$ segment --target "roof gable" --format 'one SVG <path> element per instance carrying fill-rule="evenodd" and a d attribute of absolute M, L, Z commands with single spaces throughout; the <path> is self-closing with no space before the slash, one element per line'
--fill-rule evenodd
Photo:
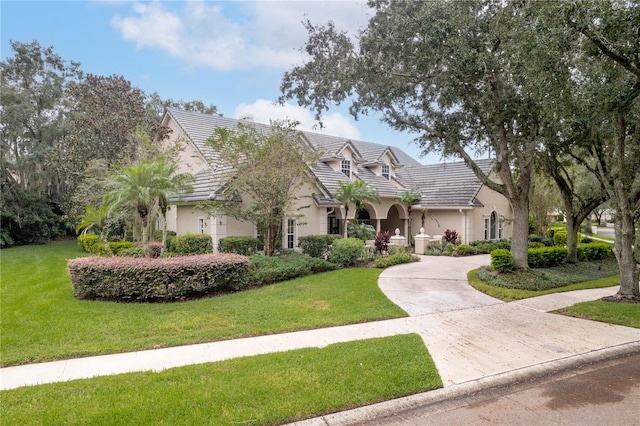
<path fill-rule="evenodd" d="M 476 197 L 482 185 L 479 179 L 471 169 L 463 162 L 454 162 L 431 165 L 410 166 L 400 170 L 396 176 L 403 186 L 417 190 L 422 194 L 419 204 L 428 207 L 465 207 L 482 205 Z M 486 173 L 490 172 L 494 164 L 494 160 L 477 160 L 476 164 Z"/>

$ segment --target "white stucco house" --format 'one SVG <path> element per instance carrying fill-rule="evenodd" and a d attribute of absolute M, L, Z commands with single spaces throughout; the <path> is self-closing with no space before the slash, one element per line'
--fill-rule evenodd
<path fill-rule="evenodd" d="M 358 213 L 352 205 L 348 210 L 350 220 L 356 215 L 359 221 L 371 224 L 377 231 L 390 231 L 392 235 L 397 228 L 403 236 L 416 235 L 422 226 L 428 235 L 442 235 L 447 229 L 456 230 L 465 244 L 475 240 L 506 239 L 511 237 L 512 210 L 507 198 L 485 186 L 463 162 L 424 165 L 400 149 L 389 146 L 310 132 L 300 132 L 311 147 L 322 154 L 321 160 L 309 168 L 317 183 L 306 185 L 302 190 L 307 197 L 304 201 L 310 207 L 304 209 L 304 216 L 302 220 L 292 215 L 283 222 L 283 247 L 295 250 L 300 236 L 326 234 L 341 234 L 345 223 L 345 209 L 333 196 L 338 187 L 338 182 L 360 179 L 370 183 L 379 193 L 381 203 L 367 204 Z M 256 225 L 240 221 L 204 207 L 197 207 L 218 196 L 226 178 L 217 166 L 217 154 L 205 142 L 218 127 L 235 128 L 240 120 L 168 108 L 161 122 L 171 130 L 170 142 L 179 140 L 184 148 L 179 157 L 181 172 L 190 172 L 195 178 L 194 191 L 175 201 L 168 215 L 168 228 L 178 234 L 191 233 L 203 233 L 211 236 L 216 250 L 220 239 L 229 236 L 257 236 Z M 398 196 L 408 190 L 414 190 L 421 194 L 420 199 L 411 208 L 411 229 L 409 229 L 409 212 L 407 207 L 398 201 Z M 488 173 L 492 166 L 492 160 L 479 160 L 478 165 Z M 268 128 L 267 125 L 254 123 L 256 127 Z M 241 195 L 236 202 L 243 202 Z"/>

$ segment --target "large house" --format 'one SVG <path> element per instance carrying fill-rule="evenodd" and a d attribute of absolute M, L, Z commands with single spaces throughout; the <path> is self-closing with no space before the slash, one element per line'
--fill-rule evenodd
<path fill-rule="evenodd" d="M 418 234 L 423 226 L 424 233 L 433 236 L 442 235 L 448 229 L 457 231 L 463 243 L 478 240 L 511 238 L 512 211 L 507 198 L 485 186 L 463 162 L 423 165 L 403 151 L 395 147 L 310 132 L 301 133 L 312 148 L 317 150 L 323 157 L 309 169 L 316 179 L 314 185 L 307 184 L 302 190 L 306 196 L 300 203 L 312 204 L 304 210 L 304 219 L 292 214 L 283 223 L 283 247 L 295 249 L 300 236 L 324 234 L 341 234 L 346 221 L 356 217 L 361 222 L 369 223 L 378 231 L 390 231 L 393 236 L 397 228 L 404 237 Z M 168 108 L 162 122 L 172 130 L 171 142 L 180 141 L 184 148 L 180 155 L 181 172 L 190 172 L 195 178 L 194 191 L 181 197 L 170 210 L 168 216 L 168 228 L 178 233 L 203 233 L 211 236 L 216 250 L 220 239 L 229 236 L 256 236 L 258 232 L 254 224 L 240 221 L 206 207 L 206 202 L 219 197 L 227 175 L 220 171 L 217 162 L 218 154 L 204 142 L 220 127 L 235 129 L 240 120 Z M 356 180 L 365 180 L 378 191 L 380 202 L 367 204 L 359 212 L 351 206 L 345 219 L 345 207 L 334 198 L 339 183 Z M 409 208 L 400 202 L 398 197 L 409 190 L 419 193 L 421 197 Z M 479 160 L 478 165 L 486 172 L 491 172 L 492 160 Z M 255 123 L 255 127 L 268 130 L 269 126 Z M 240 193 L 237 202 L 243 202 Z"/>

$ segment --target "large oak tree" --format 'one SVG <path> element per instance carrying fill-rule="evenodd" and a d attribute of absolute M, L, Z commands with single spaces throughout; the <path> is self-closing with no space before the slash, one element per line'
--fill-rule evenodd
<path fill-rule="evenodd" d="M 426 151 L 462 158 L 486 186 L 504 195 L 510 201 L 514 214 L 512 246 L 515 268 L 527 268 L 528 227 L 530 195 L 533 183 L 534 158 L 541 142 L 541 131 L 554 117 L 545 114 L 542 107 L 553 90 L 560 90 L 569 73 L 563 52 L 569 45 L 559 35 L 549 31 L 537 5 L 528 2 L 480 1 L 415 1 L 371 0 L 368 5 L 375 11 L 367 27 L 359 32 L 357 45 L 350 36 L 330 23 L 323 25 L 306 24 L 309 34 L 306 50 L 310 61 L 285 73 L 281 87 L 284 99 L 295 98 L 302 105 L 314 108 L 319 117 L 332 103 L 350 102 L 350 111 L 356 118 L 371 111 L 382 112 L 384 121 L 397 130 L 418 133 L 416 140 Z M 495 170 L 503 182 L 497 184 L 475 164 L 474 159 L 481 154 L 495 156 Z"/>

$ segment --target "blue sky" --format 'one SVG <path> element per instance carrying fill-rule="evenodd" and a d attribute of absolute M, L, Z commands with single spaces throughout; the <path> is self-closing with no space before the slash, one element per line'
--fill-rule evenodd
<path fill-rule="evenodd" d="M 83 72 L 101 75 L 122 75 L 147 93 L 158 92 L 161 97 L 188 100 L 198 100 L 216 105 L 225 116 L 236 118 L 243 114 L 253 114 L 255 121 L 268 123 L 269 119 L 295 119 L 301 123 L 300 129 L 314 130 L 313 114 L 291 102 L 277 109 L 272 103 L 280 95 L 279 88 L 283 73 L 293 65 L 303 63 L 304 57 L 300 51 L 308 37 L 301 22 L 307 17 L 316 25 L 332 19 L 339 28 L 355 32 L 366 25 L 370 11 L 362 1 L 189 1 L 136 2 L 130 1 L 1 1 L 0 5 L 1 60 L 13 55 L 9 45 L 10 40 L 25 42 L 36 40 L 44 47 L 52 46 L 63 59 L 80 62 Z M 334 108 L 324 115 L 325 133 L 400 147 L 423 163 L 439 163 L 439 154 L 419 157 L 421 149 L 411 141 L 415 135 L 393 131 L 376 116 L 362 117 L 357 122 L 347 113 L 347 104 Z"/>

